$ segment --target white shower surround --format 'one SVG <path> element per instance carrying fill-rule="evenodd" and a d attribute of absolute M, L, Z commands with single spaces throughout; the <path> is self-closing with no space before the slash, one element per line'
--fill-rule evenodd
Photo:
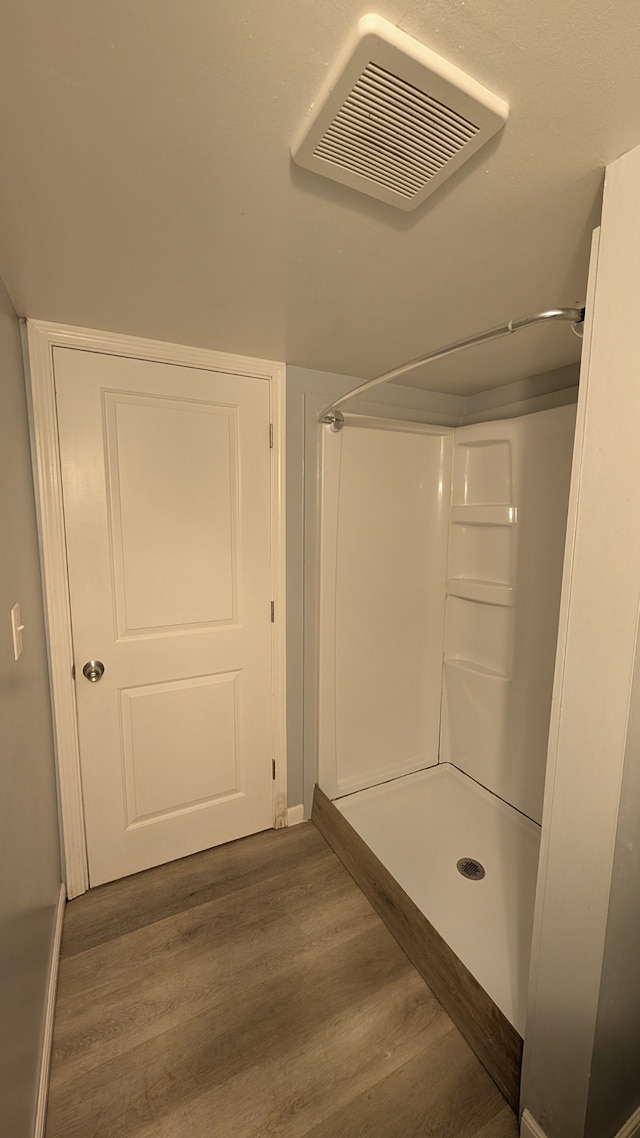
<path fill-rule="evenodd" d="M 322 451 L 319 744 L 319 783 L 331 799 L 437 763 L 438 753 L 451 443 L 451 428 L 349 415 L 347 428 L 337 434 L 323 428 Z"/>
<path fill-rule="evenodd" d="M 523 1035 L 532 921 L 575 414 L 575 406 L 569 405 L 511 419 L 457 428 L 431 427 L 350 415 L 342 432 L 323 431 L 321 536 L 319 784 L 479 981 L 517 1030 Z M 487 858 L 487 879 L 465 883 L 454 867 L 461 857 Z"/>

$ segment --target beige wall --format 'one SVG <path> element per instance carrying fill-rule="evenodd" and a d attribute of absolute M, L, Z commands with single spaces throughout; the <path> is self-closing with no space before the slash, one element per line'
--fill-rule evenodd
<path fill-rule="evenodd" d="M 7 293 L 0 281 L 0 1133 L 7 1138 L 30 1138 L 32 1133 L 48 972 L 60 877 L 59 852 L 50 709 L 36 530 L 23 376 L 18 323 Z M 19 601 L 25 627 L 23 656 L 14 662 L 9 608 Z"/>
<path fill-rule="evenodd" d="M 637 300 L 640 263 L 640 147 L 607 167 L 598 259 L 592 264 L 584 363 L 579 402 L 554 695 L 551 722 L 537 902 L 532 952 L 530 1001 L 525 1043 L 522 1103 L 550 1138 L 611 1138 L 640 1102 L 637 1058 L 640 1053 L 640 985 L 638 980 L 640 877 L 637 842 L 640 832 L 637 665 L 640 582 L 640 471 L 638 444 L 640 425 L 640 337 L 638 333 Z"/>
<path fill-rule="evenodd" d="M 596 1138 L 616 1132 L 640 1104 L 640 875 L 638 861 L 640 846 L 640 648 L 637 644 L 627 735 L 607 922 L 585 1132 L 587 1138 Z"/>

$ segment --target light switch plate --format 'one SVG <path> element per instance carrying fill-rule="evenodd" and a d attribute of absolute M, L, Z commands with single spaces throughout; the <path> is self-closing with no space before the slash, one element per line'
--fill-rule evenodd
<path fill-rule="evenodd" d="M 14 653 L 14 658 L 17 662 L 23 650 L 23 639 L 22 634 L 24 626 L 21 620 L 20 606 L 17 602 L 11 609 L 11 619 Z"/>

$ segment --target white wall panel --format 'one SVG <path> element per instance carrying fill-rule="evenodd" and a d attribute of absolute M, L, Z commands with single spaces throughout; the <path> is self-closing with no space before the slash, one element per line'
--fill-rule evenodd
<path fill-rule="evenodd" d="M 333 797 L 437 763 L 438 755 L 451 433 L 450 429 L 353 417 L 339 434 L 323 429 L 323 443 L 319 777 L 322 788 Z"/>

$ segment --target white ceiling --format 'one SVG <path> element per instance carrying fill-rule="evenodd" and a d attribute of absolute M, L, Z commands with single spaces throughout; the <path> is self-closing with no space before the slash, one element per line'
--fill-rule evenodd
<path fill-rule="evenodd" d="M 543 308 L 583 303 L 591 228 L 597 223 L 604 165 L 640 142 L 640 5 L 637 0 L 409 0 L 381 0 L 376 5 L 347 0 L 58 0 L 4 0 L 0 69 L 0 270 L 20 314 L 277 359 L 294 364 L 367 378 L 443 343 Z M 356 20 L 372 9 L 445 56 L 510 102 L 511 114 L 505 130 L 417 211 L 407 215 L 291 165 L 288 147 Z M 417 377 L 422 386 L 465 393 L 552 369 L 576 359 L 580 344 L 566 325 L 523 332 L 504 343 L 467 352 Z"/>

